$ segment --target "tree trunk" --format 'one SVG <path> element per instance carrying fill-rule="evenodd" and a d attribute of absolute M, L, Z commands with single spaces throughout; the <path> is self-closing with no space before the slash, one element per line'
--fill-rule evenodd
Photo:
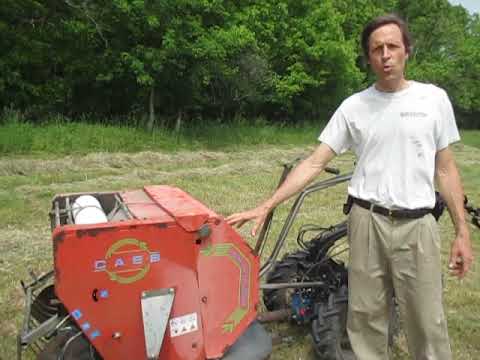
<path fill-rule="evenodd" d="M 149 131 L 153 131 L 154 126 L 155 122 L 155 114 L 154 101 L 155 97 L 154 86 L 152 86 L 150 90 L 149 105 L 149 119 L 147 125 L 147 130 Z"/>
<path fill-rule="evenodd" d="M 179 133 L 182 123 L 182 118 L 183 114 L 182 110 L 178 110 L 180 111 L 178 112 L 175 127 L 175 132 Z"/>

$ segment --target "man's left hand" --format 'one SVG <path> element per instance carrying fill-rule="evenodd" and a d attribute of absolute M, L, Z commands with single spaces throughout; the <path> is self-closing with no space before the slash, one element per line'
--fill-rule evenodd
<path fill-rule="evenodd" d="M 451 249 L 449 263 L 449 269 L 451 273 L 459 278 L 463 278 L 467 274 L 471 267 L 473 262 L 473 256 L 472 245 L 468 231 L 466 235 L 457 235 L 457 236 L 452 244 Z"/>

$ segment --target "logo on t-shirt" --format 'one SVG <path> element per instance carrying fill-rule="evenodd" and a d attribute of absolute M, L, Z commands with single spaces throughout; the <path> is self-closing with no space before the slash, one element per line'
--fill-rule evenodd
<path fill-rule="evenodd" d="M 411 117 L 418 118 L 423 117 L 421 118 L 427 117 L 427 114 L 423 112 L 400 112 L 400 116 L 403 117 Z"/>

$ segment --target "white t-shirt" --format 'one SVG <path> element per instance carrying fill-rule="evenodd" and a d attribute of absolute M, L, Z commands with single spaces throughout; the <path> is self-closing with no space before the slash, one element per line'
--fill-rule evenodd
<path fill-rule="evenodd" d="M 451 103 L 445 91 L 433 85 L 410 81 L 408 87 L 398 92 L 390 93 L 379 91 L 373 86 L 346 99 L 337 110 L 319 137 L 320 141 L 330 146 L 335 153 L 340 154 L 351 148 L 357 156 L 357 163 L 348 188 L 349 195 L 366 200 L 388 208 L 431 208 L 435 205 L 434 183 L 435 153 L 460 139 Z"/>

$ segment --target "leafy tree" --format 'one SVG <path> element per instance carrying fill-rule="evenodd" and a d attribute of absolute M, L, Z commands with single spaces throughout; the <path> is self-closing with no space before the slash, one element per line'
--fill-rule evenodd
<path fill-rule="evenodd" d="M 479 102 L 476 100 L 480 94 L 478 87 L 478 61 L 480 60 L 478 51 L 480 43 L 478 29 L 475 25 L 475 20 L 479 16 L 471 17 L 463 7 L 451 5 L 447 0 L 424 0 L 416 3 L 399 1 L 399 8 L 403 15 L 408 19 L 410 27 L 415 39 L 414 50 L 408 66 L 409 76 L 419 80 L 436 84 L 446 89 L 450 96 L 459 116 L 459 124 L 472 126 L 472 116 L 480 111 Z"/>
<path fill-rule="evenodd" d="M 345 38 L 342 26 L 344 18 L 335 8 L 332 1 L 318 1 L 305 0 L 299 1 L 283 0 L 281 1 L 259 1 L 247 9 L 244 15 L 248 27 L 252 29 L 256 35 L 260 47 L 264 49 L 274 75 L 272 84 L 273 88 L 269 100 L 270 104 L 291 117 L 305 117 L 314 118 L 329 112 L 346 95 L 352 92 L 360 83 L 361 75 L 355 64 L 356 56 L 355 42 Z"/>
<path fill-rule="evenodd" d="M 366 85 L 368 70 L 361 61 L 359 37 L 364 24 L 374 16 L 386 12 L 396 11 L 407 19 L 416 39 L 415 48 L 408 65 L 409 77 L 435 83 L 447 89 L 464 125 L 479 126 L 478 114 L 480 110 L 478 82 L 479 46 L 479 19 L 445 0 L 420 0 L 415 2 L 404 0 L 187 0 L 4 0 L 0 9 L 0 45 L 4 51 L 0 55 L 0 108 L 9 107 L 25 111 L 31 121 L 51 113 L 61 113 L 73 119 L 88 115 L 113 118 L 148 114 L 145 124 L 149 129 L 156 125 L 180 127 L 184 122 L 205 118 L 222 119 L 262 116 L 277 120 L 288 120 L 326 118 L 342 99 Z"/>

